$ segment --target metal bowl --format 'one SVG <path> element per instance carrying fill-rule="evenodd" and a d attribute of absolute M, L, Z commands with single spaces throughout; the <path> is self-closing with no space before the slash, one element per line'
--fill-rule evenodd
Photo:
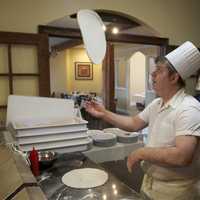
<path fill-rule="evenodd" d="M 39 151 L 38 154 L 40 166 L 51 166 L 57 158 L 57 153 L 53 151 Z"/>

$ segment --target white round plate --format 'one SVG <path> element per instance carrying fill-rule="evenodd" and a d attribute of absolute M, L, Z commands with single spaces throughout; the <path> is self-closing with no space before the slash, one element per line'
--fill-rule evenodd
<path fill-rule="evenodd" d="M 88 131 L 87 129 L 87 134 L 92 137 L 92 136 L 104 133 L 102 130 L 93 129 L 89 129 Z"/>
<path fill-rule="evenodd" d="M 116 135 L 112 133 L 103 133 L 101 134 L 97 134 L 93 136 L 93 139 L 96 141 L 104 141 L 116 139 Z"/>

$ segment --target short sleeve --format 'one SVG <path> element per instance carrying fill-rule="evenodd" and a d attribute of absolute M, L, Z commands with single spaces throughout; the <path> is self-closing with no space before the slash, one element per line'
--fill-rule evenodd
<path fill-rule="evenodd" d="M 188 108 L 186 108 L 178 113 L 177 117 L 175 121 L 175 124 L 176 136 L 183 135 L 190 135 L 199 136 L 200 138 L 200 108 L 188 106 Z"/>
<path fill-rule="evenodd" d="M 159 101 L 160 103 L 160 98 L 158 98 L 154 100 L 141 112 L 140 112 L 138 116 L 144 121 L 148 124 L 149 122 L 149 118 L 151 114 L 152 110 L 155 110 L 155 106 L 158 105 Z"/>

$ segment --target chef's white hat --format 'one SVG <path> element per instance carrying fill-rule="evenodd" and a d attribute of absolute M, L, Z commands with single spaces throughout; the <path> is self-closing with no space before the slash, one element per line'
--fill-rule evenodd
<path fill-rule="evenodd" d="M 166 59 L 169 61 L 179 74 L 183 80 L 184 80 L 195 73 L 199 68 L 200 70 L 200 53 L 199 51 L 191 42 L 187 41 L 164 57 L 168 58 Z"/>

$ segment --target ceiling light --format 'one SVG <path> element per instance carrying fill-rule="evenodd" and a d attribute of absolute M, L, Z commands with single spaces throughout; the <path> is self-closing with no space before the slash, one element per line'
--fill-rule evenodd
<path fill-rule="evenodd" d="M 113 27 L 112 32 L 113 34 L 117 34 L 119 31 L 120 30 L 116 27 Z"/>

